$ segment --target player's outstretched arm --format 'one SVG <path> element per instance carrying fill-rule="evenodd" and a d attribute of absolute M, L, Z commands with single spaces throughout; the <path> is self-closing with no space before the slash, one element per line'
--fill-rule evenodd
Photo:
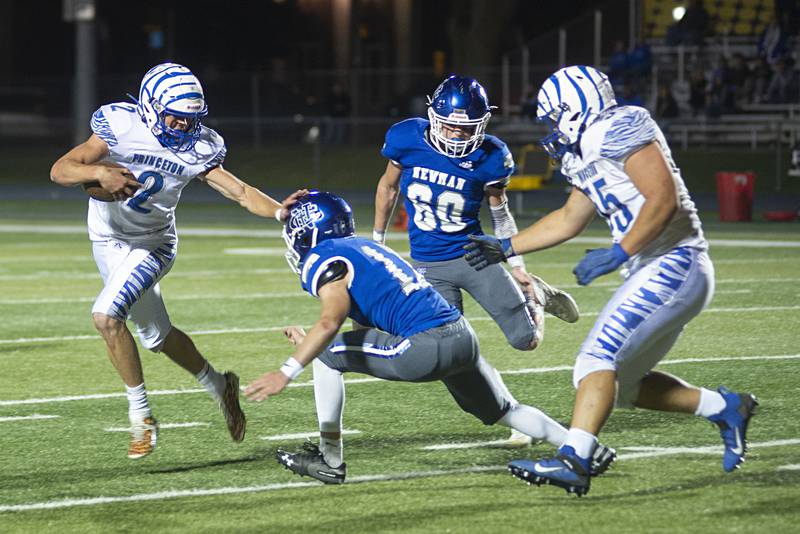
<path fill-rule="evenodd" d="M 635 152 L 626 159 L 624 170 L 645 200 L 633 225 L 620 244 L 629 256 L 638 252 L 657 237 L 667 226 L 678 208 L 678 197 L 677 186 L 659 145 L 654 142 Z"/>
<path fill-rule="evenodd" d="M 375 201 L 375 214 L 373 230 L 373 239 L 381 243 L 385 242 L 385 233 L 390 221 L 391 215 L 396 205 L 399 195 L 399 185 L 402 168 L 390 160 L 387 164 L 386 168 L 377 185 Z"/>
<path fill-rule="evenodd" d="M 266 373 L 246 387 L 245 394 L 250 400 L 260 401 L 279 393 L 287 386 L 290 381 L 298 376 L 306 366 L 328 347 L 348 315 L 350 307 L 350 298 L 347 288 L 348 281 L 346 277 L 326 284 L 318 290 L 322 308 L 319 319 L 311 328 L 305 337 L 296 344 L 295 352 L 283 365 L 280 370 Z"/>
<path fill-rule="evenodd" d="M 548 248 L 566 241 L 582 232 L 595 215 L 594 204 L 575 187 L 564 206 L 550 213 L 535 223 L 510 238 L 500 239 L 488 236 L 469 236 L 471 242 L 464 246 L 467 251 L 465 258 L 474 267 L 479 270 L 490 264 L 503 261 L 510 257 Z"/>
<path fill-rule="evenodd" d="M 141 185 L 127 169 L 95 164 L 109 155 L 108 144 L 93 133 L 87 141 L 75 147 L 65 154 L 54 163 L 50 173 L 51 181 L 60 185 L 68 187 L 95 181 L 100 182 L 101 186 L 118 200 L 132 196 Z"/>
<path fill-rule="evenodd" d="M 285 221 L 288 215 L 288 209 L 295 203 L 297 198 L 308 193 L 305 189 L 296 191 L 280 203 L 256 188 L 246 183 L 225 169 L 221 165 L 212 169 L 200 177 L 225 197 L 238 203 L 253 214 L 264 217 L 275 217 L 280 222 Z"/>

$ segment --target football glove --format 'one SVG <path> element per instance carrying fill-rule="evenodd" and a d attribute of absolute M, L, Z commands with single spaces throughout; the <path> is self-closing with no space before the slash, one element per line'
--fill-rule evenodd
<path fill-rule="evenodd" d="M 510 257 L 515 255 L 510 238 L 498 239 L 492 236 L 484 235 L 469 235 L 470 242 L 463 246 L 467 252 L 464 257 L 471 266 L 479 271 L 492 264 L 499 263 L 506 260 Z"/>
<path fill-rule="evenodd" d="M 573 270 L 579 285 L 587 285 L 600 276 L 616 270 L 621 265 L 630 257 L 618 243 L 614 243 L 610 249 L 589 249 L 584 257 Z"/>

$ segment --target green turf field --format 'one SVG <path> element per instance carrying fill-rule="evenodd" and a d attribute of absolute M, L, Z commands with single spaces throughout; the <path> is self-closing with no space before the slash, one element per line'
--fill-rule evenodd
<path fill-rule="evenodd" d="M 482 443 L 507 437 L 506 428 L 484 426 L 459 410 L 442 385 L 364 381 L 347 385 L 345 453 L 349 481 L 335 488 L 296 477 L 276 464 L 273 453 L 278 446 L 298 447 L 304 439 L 273 436 L 314 432 L 316 423 L 308 370 L 284 394 L 260 404 L 244 403 L 249 422 L 246 441 L 232 444 L 216 406 L 191 377 L 159 355 L 142 353 L 153 410 L 162 425 L 157 452 L 141 460 L 127 460 L 127 416 L 122 387 L 91 324 L 88 310 L 101 285 L 82 228 L 82 205 L 0 202 L 0 477 L 0 531 L 5 532 L 531 532 L 792 532 L 800 521 L 800 412 L 797 408 L 800 325 L 800 235 L 797 225 L 707 224 L 717 271 L 717 293 L 709 308 L 690 325 L 662 367 L 700 385 L 752 391 L 762 403 L 750 429 L 751 454 L 741 471 L 723 473 L 717 429 L 699 418 L 640 411 L 617 411 L 610 420 L 601 440 L 617 448 L 621 458 L 610 472 L 594 481 L 590 494 L 579 499 L 553 487 L 529 487 L 508 475 L 504 466 L 511 459 L 549 454 L 547 444 L 517 452 L 478 445 L 454 449 L 425 449 L 433 445 Z M 178 231 L 184 230 L 176 265 L 161 285 L 173 323 L 193 335 L 198 348 L 219 368 L 237 370 L 244 384 L 279 365 L 291 353 L 279 329 L 288 324 L 312 324 L 318 307 L 314 299 L 304 294 L 283 260 L 280 237 L 244 237 L 241 229 L 279 229 L 275 221 L 265 224 L 233 207 L 180 206 Z M 580 241 L 529 257 L 528 267 L 552 283 L 572 290 L 585 315 L 575 326 L 549 318 L 542 347 L 530 354 L 509 349 L 497 328 L 471 300 L 466 311 L 481 340 L 484 354 L 501 372 L 518 400 L 538 406 L 562 422 L 569 419 L 573 394 L 569 369 L 579 344 L 620 279 L 615 275 L 604 276 L 587 288 L 576 288 L 570 271 L 588 244 Z M 586 236 L 608 236 L 602 226 L 592 225 Z M 208 236 L 208 228 L 233 230 L 227 235 Z M 388 243 L 399 250 L 408 249 L 404 238 Z"/>

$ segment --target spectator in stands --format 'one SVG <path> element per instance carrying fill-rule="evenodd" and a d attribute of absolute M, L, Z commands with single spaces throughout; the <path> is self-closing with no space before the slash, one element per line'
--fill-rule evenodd
<path fill-rule="evenodd" d="M 652 66 L 652 58 L 650 46 L 645 42 L 642 41 L 637 43 L 633 50 L 628 54 L 627 59 L 629 74 L 637 78 L 641 78 L 649 76 Z"/>
<path fill-rule="evenodd" d="M 763 57 L 770 65 L 774 65 L 789 52 L 788 39 L 788 34 L 784 26 L 777 17 L 773 17 L 769 24 L 765 27 L 759 40 L 758 49 L 759 57 Z"/>
<path fill-rule="evenodd" d="M 723 113 L 733 112 L 735 109 L 735 104 L 736 88 L 733 84 L 733 72 L 730 67 L 726 58 L 720 56 L 715 67 L 711 72 L 710 79 L 708 85 L 707 110 L 708 115 L 716 117 Z"/>
<path fill-rule="evenodd" d="M 757 104 L 765 101 L 765 95 L 770 84 L 773 75 L 772 70 L 766 58 L 762 56 L 756 60 L 756 64 L 752 72 L 753 80 L 752 102 Z"/>
<path fill-rule="evenodd" d="M 705 112 L 706 104 L 707 82 L 703 66 L 698 64 L 694 68 L 690 76 L 689 85 L 690 83 L 690 95 L 689 102 L 694 116 Z"/>
<path fill-rule="evenodd" d="M 689 4 L 681 20 L 670 26 L 667 32 L 667 43 L 671 45 L 676 45 L 681 44 L 702 46 L 704 43 L 704 38 L 710 34 L 711 27 L 710 22 L 710 17 L 701 0 L 690 0 Z"/>
<path fill-rule="evenodd" d="M 328 109 L 328 127 L 325 132 L 324 143 L 332 145 L 339 145 L 344 143 L 347 134 L 348 120 L 351 110 L 351 102 L 350 95 L 346 92 L 341 84 L 337 82 L 332 85 L 327 103 Z"/>
<path fill-rule="evenodd" d="M 745 58 L 740 52 L 733 54 L 730 66 L 730 82 L 734 95 L 734 109 L 741 109 L 743 105 L 750 102 L 752 96 L 754 81 L 752 74 Z"/>
<path fill-rule="evenodd" d="M 655 115 L 660 120 L 675 118 L 679 116 L 679 110 L 677 102 L 672 93 L 670 86 L 667 82 L 663 82 L 659 85 L 656 103 Z"/>
<path fill-rule="evenodd" d="M 616 87 L 623 84 L 628 71 L 628 63 L 629 57 L 626 50 L 625 44 L 623 40 L 617 40 L 614 47 L 614 50 L 609 58 L 609 77 L 612 85 Z"/>
<path fill-rule="evenodd" d="M 767 103 L 776 104 L 792 103 L 798 101 L 798 92 L 800 92 L 800 82 L 798 79 L 798 71 L 794 69 L 794 62 L 790 57 L 785 57 L 777 62 L 775 71 L 766 93 Z"/>

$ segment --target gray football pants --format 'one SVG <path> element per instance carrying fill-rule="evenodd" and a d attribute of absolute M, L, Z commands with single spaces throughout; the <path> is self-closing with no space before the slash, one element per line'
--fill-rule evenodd
<path fill-rule="evenodd" d="M 318 357 L 325 365 L 340 372 L 357 372 L 392 381 L 417 382 L 442 381 L 461 408 L 488 425 L 496 423 L 511 408 L 511 400 L 506 397 L 504 385 L 498 380 L 496 371 L 480 356 L 478 340 L 472 328 L 465 318 L 461 317 L 457 321 L 407 337 L 397 336 L 372 328 L 340 333 L 326 351 Z"/>
<path fill-rule="evenodd" d="M 491 265 L 480 271 L 476 271 L 462 258 L 437 262 L 413 262 L 413 265 L 438 292 L 452 305 L 463 311 L 462 289 L 468 292 L 499 326 L 511 346 L 518 350 L 529 350 L 536 335 L 536 328 L 527 305 L 527 300 L 518 285 L 504 267 L 498 264 Z"/>

